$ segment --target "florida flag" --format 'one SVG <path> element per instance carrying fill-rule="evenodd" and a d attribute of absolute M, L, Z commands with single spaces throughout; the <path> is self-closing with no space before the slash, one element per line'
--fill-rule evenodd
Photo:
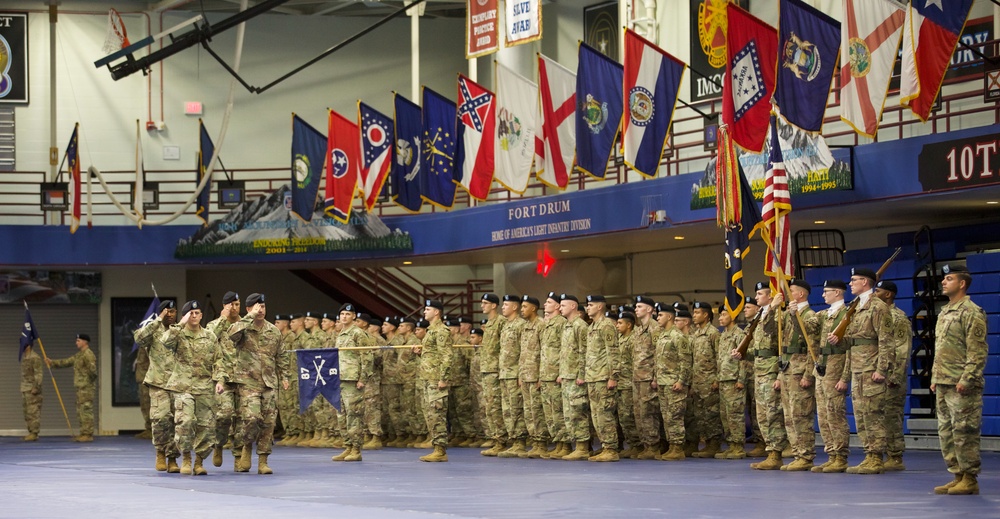
<path fill-rule="evenodd" d="M 458 81 L 457 132 L 458 144 L 457 149 L 461 159 L 461 172 L 460 183 L 474 199 L 484 200 L 488 197 L 493 179 L 495 159 L 496 99 L 493 93 L 460 73 Z"/>
<path fill-rule="evenodd" d="M 393 124 L 391 119 L 362 102 L 358 101 L 358 106 L 361 134 L 362 161 L 360 171 L 360 175 L 366 210 L 372 211 L 388 175 L 391 164 L 392 149 L 391 142 Z"/>
<path fill-rule="evenodd" d="M 909 106 L 914 115 L 923 121 L 927 119 L 939 91 L 956 45 L 969 15 L 973 0 L 913 0 L 906 14 L 903 33 L 900 91 L 900 102 L 902 106 Z"/>
<path fill-rule="evenodd" d="M 723 92 L 722 122 L 728 126 L 735 144 L 748 151 L 761 152 L 767 135 L 771 106 L 770 101 L 775 89 L 777 53 L 777 30 L 733 4 L 727 4 L 728 25 L 727 32 L 727 58 Z"/>
<path fill-rule="evenodd" d="M 623 93 L 626 112 L 623 122 L 623 131 L 622 147 L 625 163 L 647 178 L 656 175 L 669 130 L 684 69 L 683 63 L 631 30 L 626 30 L 625 39 L 624 74 L 624 86 Z"/>
<path fill-rule="evenodd" d="M 348 222 L 359 175 L 360 161 L 360 144 L 358 138 L 358 127 L 355 123 L 332 110 L 329 110 L 328 135 L 328 142 L 326 154 L 326 169 L 325 214 L 343 223 Z"/>
<path fill-rule="evenodd" d="M 841 104 L 841 119 L 860 134 L 872 138 L 876 135 L 888 88 L 894 62 L 900 42 L 905 14 L 903 8 L 892 0 L 844 0 L 844 17 L 840 60 Z"/>
<path fill-rule="evenodd" d="M 547 185 L 564 189 L 568 184 L 571 169 L 573 165 L 575 136 L 576 74 L 539 53 L 538 58 L 539 84 L 539 115 L 536 122 L 535 159 L 536 175 L 539 181 Z"/>

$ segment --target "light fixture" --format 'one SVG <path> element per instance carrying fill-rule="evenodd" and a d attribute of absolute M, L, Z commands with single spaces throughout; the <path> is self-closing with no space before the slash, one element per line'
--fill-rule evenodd
<path fill-rule="evenodd" d="M 571 251 L 568 249 L 563 249 L 561 250 L 560 251 L 560 252 L 565 253 L 567 253 Z"/>
<path fill-rule="evenodd" d="M 1000 202 L 996 201 L 987 201 L 986 204 L 989 205 L 995 205 L 999 203 L 1000 203 Z"/>
<path fill-rule="evenodd" d="M 826 221 L 824 220 L 818 220 L 814 221 L 814 224 L 820 225 L 822 224 L 826 224 Z"/>
<path fill-rule="evenodd" d="M 683 240 L 686 238 L 682 236 L 674 236 L 673 239 L 676 240 Z"/>
<path fill-rule="evenodd" d="M 405 261 L 404 260 L 403 265 L 411 265 L 414 263 L 411 261 Z"/>

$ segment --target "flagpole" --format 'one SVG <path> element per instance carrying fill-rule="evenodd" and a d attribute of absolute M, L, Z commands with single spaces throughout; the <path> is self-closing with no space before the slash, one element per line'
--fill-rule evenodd
<path fill-rule="evenodd" d="M 67 426 L 71 437 L 74 436 L 72 427 L 63 401 L 54 376 L 49 365 L 47 354 L 45 352 L 44 347 L 40 338 L 37 339 L 43 357 L 48 362 L 45 362 L 47 369 L 49 373 L 59 402 L 66 420 Z"/>

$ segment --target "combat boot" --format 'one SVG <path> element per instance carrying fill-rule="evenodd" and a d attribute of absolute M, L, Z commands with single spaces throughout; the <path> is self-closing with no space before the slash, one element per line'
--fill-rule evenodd
<path fill-rule="evenodd" d="M 615 462 L 620 460 L 619 454 L 616 449 L 610 448 L 604 448 L 600 453 L 595 456 L 588 457 L 588 461 L 597 462 Z"/>
<path fill-rule="evenodd" d="M 361 452 L 364 447 L 360 448 L 355 446 L 350 449 L 349 454 L 342 461 L 349 462 L 362 461 L 362 454 Z"/>
<path fill-rule="evenodd" d="M 682 444 L 671 444 L 668 450 L 660 456 L 659 461 L 680 461 L 686 459 L 687 455 Z"/>
<path fill-rule="evenodd" d="M 505 450 L 502 442 L 497 441 L 488 449 L 481 451 L 480 454 L 484 456 L 491 457 L 496 457 Z"/>
<path fill-rule="evenodd" d="M 346 458 L 352 454 L 353 448 L 351 447 L 347 447 L 339 454 L 332 457 L 330 461 L 335 461 L 339 462 L 341 461 L 345 461 Z"/>
<path fill-rule="evenodd" d="M 325 438 L 317 445 L 321 448 L 337 448 L 337 439 L 332 432 L 328 432 Z"/>
<path fill-rule="evenodd" d="M 273 474 L 272 469 L 268 466 L 267 462 L 269 454 L 258 454 L 258 474 L 267 475 Z"/>
<path fill-rule="evenodd" d="M 963 474 L 959 473 L 954 475 L 954 479 L 946 484 L 940 486 L 934 487 L 934 494 L 948 494 L 950 489 L 952 488 L 962 481 L 964 478 Z"/>
<path fill-rule="evenodd" d="M 588 459 L 589 455 L 589 450 L 587 442 L 581 441 L 577 441 L 575 450 L 561 458 L 563 460 L 573 461 L 580 460 L 584 460 Z"/>
<path fill-rule="evenodd" d="M 835 455 L 830 455 L 827 461 L 819 465 L 814 466 L 809 470 L 815 473 L 822 473 L 824 469 L 828 466 L 830 466 L 835 459 Z"/>
<path fill-rule="evenodd" d="M 306 432 L 301 436 L 299 440 L 295 445 L 301 447 L 306 447 L 309 441 L 311 441 L 314 436 L 315 432 Z"/>
<path fill-rule="evenodd" d="M 384 447 L 380 437 L 376 435 L 372 435 L 370 439 L 363 444 L 362 449 L 367 450 L 380 450 Z"/>
<path fill-rule="evenodd" d="M 328 433 L 326 430 L 322 430 L 317 432 L 317 433 L 314 437 L 306 446 L 312 448 L 317 448 L 321 447 L 324 442 L 328 439 Z"/>
<path fill-rule="evenodd" d="M 535 441 L 537 442 L 533 442 L 531 449 L 524 453 L 519 455 L 520 458 L 535 459 L 541 459 L 546 452 L 547 454 L 547 447 L 545 443 L 540 441 Z"/>
<path fill-rule="evenodd" d="M 571 442 L 561 442 L 561 450 L 554 454 L 550 456 L 550 459 L 560 459 L 565 456 L 571 454 L 574 450 Z"/>
<path fill-rule="evenodd" d="M 465 437 L 457 446 L 457 447 L 462 448 L 469 447 L 474 443 L 478 444 L 478 443 L 474 437 Z"/>
<path fill-rule="evenodd" d="M 958 482 L 947 491 L 948 495 L 979 495 L 979 488 L 977 480 L 977 475 L 968 473 L 965 473 L 961 481 Z"/>
<path fill-rule="evenodd" d="M 768 456 L 764 461 L 750 464 L 751 468 L 757 470 L 779 470 L 782 464 L 781 457 L 781 453 L 778 451 L 769 451 Z"/>
<path fill-rule="evenodd" d="M 93 442 L 93 436 L 88 434 L 84 434 L 86 435 L 82 435 L 75 437 L 73 441 L 78 442 Z"/>
<path fill-rule="evenodd" d="M 698 451 L 698 441 L 689 442 L 683 444 L 682 448 L 686 457 L 692 457 L 693 454 Z"/>
<path fill-rule="evenodd" d="M 780 470 L 789 471 L 809 471 L 813 466 L 813 461 L 802 458 L 797 458 L 789 464 L 780 466 Z"/>
<path fill-rule="evenodd" d="M 199 476 L 200 475 L 208 475 L 207 470 L 203 468 L 203 463 L 204 459 L 200 456 L 196 455 L 193 468 L 193 475 Z"/>
<path fill-rule="evenodd" d="M 345 446 L 343 437 L 339 435 L 335 435 L 331 443 L 332 448 L 344 448 Z"/>
<path fill-rule="evenodd" d="M 427 435 L 420 434 L 414 437 L 412 441 L 407 446 L 411 448 L 421 448 L 417 446 L 427 442 Z M 431 447 L 426 447 L 429 448 Z"/>
<path fill-rule="evenodd" d="M 654 460 L 658 454 L 657 449 L 652 446 L 646 446 L 639 452 L 638 452 L 634 459 L 639 460 Z"/>
<path fill-rule="evenodd" d="M 140 439 L 151 439 L 152 437 L 151 431 L 150 429 L 146 429 L 134 435 L 135 438 Z"/>
<path fill-rule="evenodd" d="M 460 447 L 461 443 L 466 440 L 464 438 L 456 434 L 452 436 L 448 443 L 447 447 Z"/>
<path fill-rule="evenodd" d="M 724 459 L 731 460 L 735 460 L 744 459 L 747 457 L 747 453 L 743 444 L 739 443 L 733 443 L 735 444 L 730 444 L 729 448 L 726 452 L 722 453 L 724 455 Z M 718 458 L 720 456 L 718 454 L 714 457 Z"/>
<path fill-rule="evenodd" d="M 180 474 L 191 475 L 192 473 L 192 467 L 191 452 L 184 452 L 182 455 L 182 464 L 180 470 Z"/>
<path fill-rule="evenodd" d="M 790 458 L 794 457 L 794 452 L 791 446 L 792 445 L 786 445 L 780 453 L 782 458 Z"/>
<path fill-rule="evenodd" d="M 243 445 L 241 453 L 239 467 L 239 472 L 249 472 L 252 462 L 251 458 L 252 454 L 252 445 Z"/>
<path fill-rule="evenodd" d="M 156 451 L 155 471 L 167 471 L 167 464 L 165 455 L 166 454 L 162 451 Z"/>
<path fill-rule="evenodd" d="M 215 467 L 221 467 L 223 459 L 223 451 L 222 446 L 218 445 L 214 447 L 212 462 Z"/>
<path fill-rule="evenodd" d="M 177 464 L 176 457 L 168 457 L 167 460 L 167 466 L 166 473 L 180 473 L 180 468 Z"/>
<path fill-rule="evenodd" d="M 625 450 L 618 453 L 620 459 L 632 459 L 636 458 L 639 454 L 641 452 L 639 448 L 635 446 L 631 446 Z"/>
<path fill-rule="evenodd" d="M 905 471 L 905 466 L 902 459 L 902 455 L 890 455 L 883 465 L 884 472 L 899 471 Z"/>
<path fill-rule="evenodd" d="M 856 474 L 860 473 L 860 470 L 870 464 L 873 456 L 869 453 L 866 453 L 864 459 L 857 465 L 848 467 L 845 472 L 849 474 Z"/>
<path fill-rule="evenodd" d="M 747 457 L 754 458 L 759 458 L 766 457 L 767 455 L 766 447 L 765 442 L 758 442 L 752 450 L 746 453 Z"/>
<path fill-rule="evenodd" d="M 847 470 L 848 466 L 847 458 L 844 456 L 837 456 L 830 460 L 830 464 L 823 468 L 822 471 L 824 473 L 842 473 Z"/>
<path fill-rule="evenodd" d="M 863 466 L 859 469 L 858 474 L 880 474 L 884 473 L 884 465 L 881 453 L 873 453 L 871 456 L 871 461 L 867 466 Z"/>
<path fill-rule="evenodd" d="M 697 458 L 713 458 L 719 452 L 720 446 L 720 440 L 708 440 L 706 443 L 705 449 L 693 453 L 692 457 Z"/>
<path fill-rule="evenodd" d="M 421 449 L 433 449 L 433 439 L 428 435 L 425 440 L 421 442 L 414 445 L 414 448 Z"/>
<path fill-rule="evenodd" d="M 432 453 L 419 457 L 420 461 L 429 462 L 448 462 L 445 446 L 435 445 Z"/>
<path fill-rule="evenodd" d="M 38 437 L 37 433 L 32 432 L 22 438 L 22 441 L 28 442 L 33 441 L 37 441 Z"/>
<path fill-rule="evenodd" d="M 510 448 L 498 454 L 498 458 L 515 458 L 520 457 L 519 455 L 527 452 L 525 446 L 525 439 L 517 439 Z"/>

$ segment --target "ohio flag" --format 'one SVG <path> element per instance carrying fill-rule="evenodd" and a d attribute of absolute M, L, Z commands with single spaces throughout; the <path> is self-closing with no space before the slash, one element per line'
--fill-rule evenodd
<path fill-rule="evenodd" d="M 460 183 L 474 199 L 484 200 L 488 197 L 494 174 L 495 155 L 496 111 L 495 94 L 465 76 L 460 74 L 458 80 L 458 101 L 457 114 L 458 154 L 461 159 L 461 170 Z"/>
<path fill-rule="evenodd" d="M 899 47 L 905 14 L 903 8 L 893 0 L 844 0 L 844 19 L 840 52 L 841 104 L 841 119 L 860 134 L 872 138 L 876 135 L 884 104 L 895 58 Z"/>
<path fill-rule="evenodd" d="M 927 119 L 939 91 L 956 45 L 970 12 L 974 0 L 913 0 L 906 14 L 903 32 L 901 77 L 900 82 L 900 105 L 911 107 L 913 114 L 923 121 Z"/>
<path fill-rule="evenodd" d="M 329 109 L 327 152 L 326 150 L 326 167 L 327 173 L 325 199 L 325 214 L 343 223 L 348 222 L 358 181 L 360 162 L 360 144 L 358 138 L 358 126 L 352 121 Z"/>
<path fill-rule="evenodd" d="M 391 164 L 392 150 L 392 120 L 359 100 L 358 106 L 361 134 L 362 159 L 360 175 L 366 210 L 370 212 L 373 208 L 387 178 Z"/>
<path fill-rule="evenodd" d="M 537 121 L 535 148 L 535 159 L 536 175 L 539 181 L 552 187 L 565 188 L 568 184 L 574 156 L 575 134 L 576 74 L 539 53 L 538 58 L 539 86 L 539 115 Z"/>
<path fill-rule="evenodd" d="M 734 143 L 748 151 L 759 152 L 763 149 L 771 110 L 770 100 L 774 92 L 776 78 L 777 38 L 776 30 L 734 4 L 727 4 L 728 23 L 727 34 L 727 58 L 723 89 L 722 123 L 728 126 Z"/>

